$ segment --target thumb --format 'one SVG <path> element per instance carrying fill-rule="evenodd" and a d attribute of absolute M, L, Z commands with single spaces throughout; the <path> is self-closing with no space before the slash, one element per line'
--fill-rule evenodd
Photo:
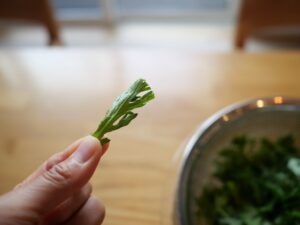
<path fill-rule="evenodd" d="M 40 174 L 27 184 L 16 189 L 11 193 L 15 201 L 17 208 L 26 209 L 33 212 L 37 215 L 41 216 L 53 209 L 62 202 L 70 197 L 84 186 L 88 182 L 95 170 L 102 155 L 102 148 L 100 142 L 95 138 L 91 136 L 87 136 L 81 140 L 81 142 L 71 150 L 73 153 L 63 161 L 57 163 L 47 168 Z"/>

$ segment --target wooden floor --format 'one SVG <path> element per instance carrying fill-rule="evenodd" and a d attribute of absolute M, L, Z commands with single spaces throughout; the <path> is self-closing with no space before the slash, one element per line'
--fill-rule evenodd
<path fill-rule="evenodd" d="M 116 47 L 131 47 L 155 49 L 171 49 L 204 52 L 229 52 L 233 50 L 234 29 L 234 25 L 230 23 L 187 23 L 163 23 L 143 22 L 137 23 L 128 23 L 120 24 L 114 29 L 106 29 L 100 26 L 92 25 L 62 25 L 62 38 L 66 47 L 101 47 L 105 46 Z M 46 45 L 47 41 L 47 37 L 44 31 L 41 27 L 24 25 L 10 25 L 0 24 L 0 47 L 42 47 Z M 278 30 L 268 32 L 274 34 L 275 32 L 275 37 L 265 35 L 264 38 L 254 39 L 250 39 L 246 47 L 247 51 L 291 50 L 300 49 L 299 38 L 300 36 L 299 29 L 285 29 L 284 31 Z M 281 37 L 280 34 L 287 34 L 284 36 L 296 36 L 293 38 L 289 38 Z"/>

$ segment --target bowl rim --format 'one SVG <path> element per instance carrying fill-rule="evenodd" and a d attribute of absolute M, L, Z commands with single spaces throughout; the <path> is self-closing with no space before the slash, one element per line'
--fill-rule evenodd
<path fill-rule="evenodd" d="M 294 109 L 295 107 L 300 109 L 300 98 L 279 96 L 273 96 L 275 97 L 270 97 L 254 98 L 238 102 L 230 105 L 218 111 L 208 118 L 202 122 L 191 137 L 184 149 L 179 167 L 179 172 L 177 177 L 175 195 L 175 202 L 173 212 L 174 212 L 173 217 L 175 224 L 180 225 L 189 225 L 188 220 L 184 214 L 186 204 L 179 204 L 181 199 L 184 199 L 185 193 L 185 187 L 183 186 L 181 181 L 185 178 L 188 171 L 187 167 L 187 163 L 189 158 L 193 150 L 199 139 L 208 133 L 212 129 L 217 126 L 219 126 L 231 120 L 236 118 L 241 115 L 253 110 L 262 109 L 266 109 L 273 106 L 290 106 Z"/>

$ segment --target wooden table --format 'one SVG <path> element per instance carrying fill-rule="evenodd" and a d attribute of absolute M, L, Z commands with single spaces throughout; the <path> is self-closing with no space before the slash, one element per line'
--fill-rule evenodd
<path fill-rule="evenodd" d="M 110 150 L 103 159 L 93 178 L 94 194 L 104 202 L 107 207 L 107 215 L 105 225 L 147 225 L 160 224 L 165 215 L 165 202 L 172 196 L 169 187 L 174 154 L 183 149 L 184 144 L 199 124 L 213 113 L 227 105 L 242 100 L 262 96 L 282 95 L 300 97 L 300 53 L 246 54 L 242 53 L 222 54 L 202 54 L 183 52 L 152 51 L 143 49 L 59 49 L 13 50 L 1 50 L 0 56 L 0 193 L 6 192 L 30 173 L 49 156 L 62 149 L 74 140 L 93 131 L 115 97 L 139 77 L 144 77 L 152 86 L 157 96 L 156 100 L 139 111 L 140 115 L 130 126 L 110 135 L 112 141 Z"/>

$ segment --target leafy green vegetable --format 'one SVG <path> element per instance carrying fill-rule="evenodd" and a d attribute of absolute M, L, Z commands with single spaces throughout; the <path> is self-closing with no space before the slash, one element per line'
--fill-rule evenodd
<path fill-rule="evenodd" d="M 198 213 L 200 217 L 204 217 L 208 224 L 215 225 L 300 225 L 300 151 L 295 146 L 293 136 L 285 136 L 273 141 L 264 138 L 259 140 L 253 139 L 246 136 L 240 136 L 233 139 L 230 145 L 221 151 L 215 162 L 215 169 L 211 181 L 205 186 L 201 195 L 196 199 L 198 207 Z"/>
<path fill-rule="evenodd" d="M 111 107 L 107 112 L 104 118 L 99 125 L 96 131 L 92 135 L 100 140 L 102 144 L 108 143 L 110 140 L 107 138 L 103 138 L 106 133 L 116 130 L 120 128 L 128 125 L 133 119 L 137 117 L 138 114 L 133 112 L 132 110 L 143 106 L 156 97 L 150 87 L 144 79 L 139 79 L 132 84 L 129 89 L 120 95 L 113 103 Z"/>

